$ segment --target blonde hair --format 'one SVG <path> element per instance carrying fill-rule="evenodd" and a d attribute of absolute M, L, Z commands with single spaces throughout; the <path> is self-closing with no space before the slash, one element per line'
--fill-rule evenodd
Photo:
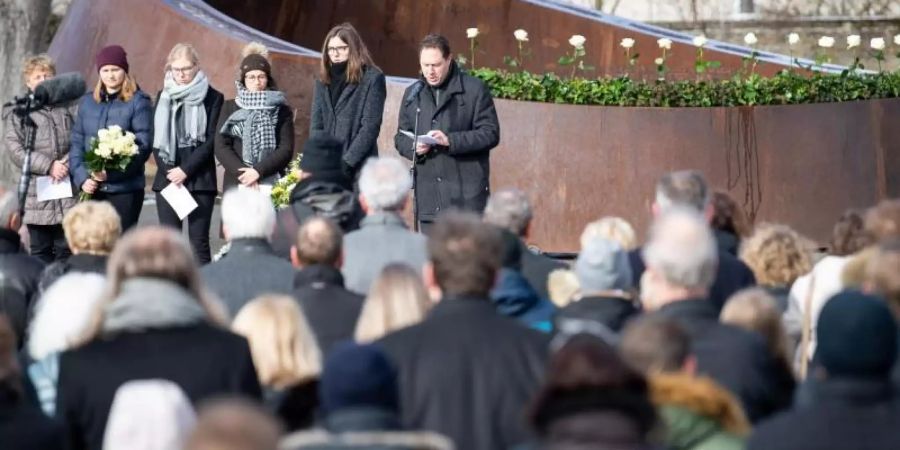
<path fill-rule="evenodd" d="M 577 278 L 573 271 L 566 269 L 555 269 L 548 276 L 548 291 L 550 299 L 556 306 L 561 308 L 571 303 L 573 297 L 580 291 L 580 286 Z"/>
<path fill-rule="evenodd" d="M 787 367 L 790 367 L 789 343 L 786 331 L 782 323 L 782 313 L 775 300 L 766 290 L 757 287 L 741 290 L 730 297 L 725 304 L 720 315 L 721 322 L 733 325 L 746 330 L 758 333 L 764 337 L 771 353 Z"/>
<path fill-rule="evenodd" d="M 193 65 L 199 65 L 199 57 L 195 47 L 187 43 L 177 43 L 170 51 L 166 60 L 166 70 L 171 70 L 171 63 L 175 60 L 181 57 L 185 57 L 186 59 L 190 60 Z"/>
<path fill-rule="evenodd" d="M 581 248 L 586 247 L 587 243 L 596 238 L 600 237 L 617 243 L 626 251 L 634 250 L 637 246 L 637 241 L 636 234 L 633 228 L 624 218 L 609 216 L 588 224 L 585 228 L 580 238 Z"/>
<path fill-rule="evenodd" d="M 52 75 L 56 75 L 56 69 L 54 61 L 48 54 L 43 53 L 41 54 L 29 56 L 24 59 L 22 72 L 23 80 L 27 81 L 27 77 L 34 72 L 38 70 L 42 70 L 48 72 Z"/>
<path fill-rule="evenodd" d="M 790 286 L 796 279 L 812 270 L 812 261 L 804 240 L 794 230 L 787 226 L 778 224 L 763 224 L 742 244 L 740 252 L 740 259 L 744 261 L 754 273 L 758 284 L 765 286 L 778 287 Z"/>
<path fill-rule="evenodd" d="M 293 298 L 279 295 L 263 295 L 246 304 L 238 313 L 232 325 L 232 330 L 248 339 L 254 364 L 260 381 L 263 385 L 283 389 L 318 376 L 322 368 L 322 356 L 310 326 L 302 311 Z"/>
<path fill-rule="evenodd" d="M 137 80 L 129 73 L 126 71 L 122 86 L 119 91 L 119 99 L 125 102 L 129 102 L 138 90 Z M 102 81 L 99 77 L 98 80 L 93 90 L 93 100 L 98 103 L 102 100 L 101 94 L 104 88 Z"/>
<path fill-rule="evenodd" d="M 121 234 L 120 217 L 110 203 L 103 201 L 85 201 L 77 204 L 65 214 L 62 224 L 65 236 L 69 246 L 74 254 L 83 254 L 106 255 L 110 254 Z"/>
<path fill-rule="evenodd" d="M 405 264 L 393 263 L 386 266 L 373 283 L 368 296 L 362 308 L 355 332 L 355 339 L 359 342 L 364 343 L 374 341 L 391 332 L 421 322 L 432 305 L 426 289 L 418 273 Z"/>

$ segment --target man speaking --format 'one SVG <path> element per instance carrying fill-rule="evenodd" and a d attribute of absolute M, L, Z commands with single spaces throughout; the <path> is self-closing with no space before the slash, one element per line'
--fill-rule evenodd
<path fill-rule="evenodd" d="M 441 212 L 454 208 L 482 213 L 489 195 L 489 151 L 498 144 L 500 136 L 499 124 L 491 94 L 482 81 L 464 73 L 453 60 L 448 40 L 443 36 L 432 34 L 425 37 L 419 45 L 421 78 L 406 89 L 400 108 L 395 145 L 401 155 L 414 162 L 416 214 L 424 232 Z M 428 135 L 414 143 L 413 136 Z"/>

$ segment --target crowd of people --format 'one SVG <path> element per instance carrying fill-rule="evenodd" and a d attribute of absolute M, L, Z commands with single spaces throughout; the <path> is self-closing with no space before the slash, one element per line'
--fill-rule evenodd
<path fill-rule="evenodd" d="M 177 449 L 200 450 L 357 449 L 573 450 L 578 449 L 879 449 L 900 447 L 900 403 L 893 394 L 900 385 L 900 200 L 889 200 L 837 217 L 831 242 L 821 247 L 786 224 L 752 224 L 728 193 L 712 190 L 701 172 L 670 171 L 656 181 L 646 241 L 621 217 L 603 217 L 585 226 L 575 261 L 557 261 L 529 247 L 533 215 L 528 193 L 509 188 L 490 192 L 488 154 L 499 139 L 499 127 L 489 92 L 453 62 L 446 39 L 431 35 L 419 47 L 423 81 L 408 88 L 399 122 L 417 135 L 415 114 L 421 114 L 433 146 L 398 132 L 394 144 L 418 171 L 399 158 L 378 156 L 377 142 L 385 95 L 384 79 L 355 30 L 345 23 L 331 30 L 325 40 L 312 109 L 311 136 L 303 145 L 299 179 L 288 206 L 278 211 L 263 188 L 282 173 L 294 154 L 292 114 L 276 84 L 265 49 L 251 44 L 242 57 L 233 101 L 211 87 L 190 44 L 172 48 L 155 105 L 138 87 L 121 46 L 105 47 L 96 57 L 99 82 L 77 105 L 47 106 L 31 114 L 38 125 L 29 169 L 33 176 L 24 205 L 10 187 L 0 186 L 0 447 L 14 449 Z M 123 170 L 89 171 L 85 161 L 92 135 L 113 124 L 134 134 L 140 152 Z M 225 168 L 221 231 L 229 250 L 214 261 L 208 237 L 217 191 L 216 160 Z M 160 226 L 136 226 L 144 198 L 144 162 L 153 155 Z M 37 200 L 34 177 L 72 183 L 92 200 Z M 27 168 L 25 137 L 10 115 L 5 148 L 15 164 Z M 162 193 L 171 183 L 186 188 L 198 205 L 187 217 L 180 216 Z M 26 62 L 24 81 L 30 90 L 54 72 L 52 61 L 41 55 Z M 29 245 L 18 232 L 25 223 Z M 409 226 L 410 205 L 418 210 Z"/>

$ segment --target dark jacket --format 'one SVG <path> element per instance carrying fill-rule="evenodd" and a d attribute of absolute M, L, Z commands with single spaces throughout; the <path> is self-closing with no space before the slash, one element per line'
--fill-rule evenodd
<path fill-rule="evenodd" d="M 139 89 L 128 102 L 124 102 L 117 96 L 111 97 L 103 97 L 99 103 L 95 101 L 91 92 L 82 97 L 72 131 L 69 157 L 71 174 L 74 182 L 79 189 L 89 177 L 90 171 L 84 161 L 85 154 L 90 148 L 91 139 L 96 137 L 100 129 L 116 125 L 135 134 L 139 155 L 134 157 L 124 171 L 107 170 L 107 181 L 100 184 L 99 192 L 108 193 L 119 193 L 143 191 L 145 186 L 144 166 L 151 153 L 153 129 L 153 107 L 149 96 Z"/>
<path fill-rule="evenodd" d="M 324 132 L 344 142 L 343 161 L 352 173 L 358 173 L 366 159 L 378 156 L 377 141 L 381 126 L 386 95 L 385 75 L 376 67 L 366 66 L 362 78 L 358 84 L 347 83 L 341 93 L 337 103 L 333 105 L 328 86 L 318 79 L 315 83 L 314 96 L 311 113 L 310 134 Z"/>
<path fill-rule="evenodd" d="M 807 449 L 826 450 L 841 450 L 846 449 L 867 450 L 900 448 L 900 403 L 887 380 L 838 379 L 824 380 L 816 385 L 815 400 L 813 404 L 792 409 L 758 425 L 751 435 L 747 446 L 747 450 L 803 450 Z"/>
<path fill-rule="evenodd" d="M 283 421 L 285 432 L 291 432 L 309 428 L 314 424 L 316 410 L 318 406 L 318 380 L 312 379 L 281 390 L 267 389 L 264 393 L 264 405 L 269 412 Z"/>
<path fill-rule="evenodd" d="M 549 298 L 548 281 L 549 276 L 552 271 L 566 268 L 565 264 L 541 254 L 536 253 L 530 249 L 522 241 L 521 246 L 521 271 L 522 273 L 541 298 Z"/>
<path fill-rule="evenodd" d="M 21 348 L 33 303 L 37 300 L 38 287 L 41 274 L 44 269 L 44 263 L 26 253 L 22 246 L 17 232 L 0 227 L 0 312 L 8 314 L 12 327 L 18 338 L 18 343 Z"/>
<path fill-rule="evenodd" d="M 0 448 L 12 450 L 60 450 L 64 448 L 64 432 L 62 424 L 45 416 L 40 409 L 28 403 L 17 394 L 10 391 L 8 387 L 0 386 Z"/>
<path fill-rule="evenodd" d="M 450 145 L 433 147 L 429 153 L 416 159 L 416 196 L 419 218 L 423 220 L 433 220 L 442 211 L 455 208 L 482 213 L 490 193 L 489 184 L 490 172 L 489 151 L 498 145 L 500 138 L 500 128 L 492 97 L 489 90 L 482 81 L 463 72 L 452 61 L 448 80 L 440 95 L 440 103 L 436 105 L 432 90 L 422 78 L 417 82 L 426 85 L 420 88 L 415 83 L 405 90 L 397 124 L 400 130 L 424 134 L 431 130 L 441 130 L 447 135 Z M 396 149 L 407 159 L 414 160 L 413 140 L 398 131 L 394 140 Z M 420 108 L 418 130 L 414 130 L 417 104 Z M 408 101 L 412 89 L 420 89 L 416 97 Z"/>
<path fill-rule="evenodd" d="M 63 353 L 60 360 L 60 373 L 57 402 L 57 414 L 67 422 L 67 438 L 72 449 L 101 449 L 108 416 L 116 390 L 127 381 L 145 379 L 164 379 L 176 383 L 194 404 L 204 399 L 223 394 L 240 394 L 260 399 L 261 392 L 247 341 L 241 337 L 209 324 L 196 325 L 120 333 L 111 337 L 99 338 L 79 348 Z"/>
<path fill-rule="evenodd" d="M 553 328 L 553 318 L 557 308 L 548 299 L 539 297 L 525 278 L 515 270 L 503 268 L 490 295 L 498 312 L 506 316 L 514 318 L 528 327 L 545 332 L 551 332 Z"/>
<path fill-rule="evenodd" d="M 102 275 L 106 274 L 107 255 L 75 254 L 64 260 L 55 262 L 48 265 L 42 272 L 39 283 L 39 290 L 42 293 L 61 277 L 69 273 L 75 272 L 88 273 L 94 273 Z"/>
<path fill-rule="evenodd" d="M 634 317 L 640 312 L 638 308 L 631 300 L 620 297 L 588 296 L 571 302 L 559 310 L 555 320 L 558 328 L 565 328 L 564 323 L 571 321 L 589 321 L 598 323 L 617 334 L 621 332 L 628 320 Z"/>
<path fill-rule="evenodd" d="M 672 318 L 681 324 L 690 335 L 693 352 L 697 358 L 699 373 L 709 376 L 740 399 L 751 422 L 755 422 L 789 406 L 792 398 L 794 383 L 781 364 L 770 354 L 762 336 L 719 322 L 717 308 L 705 298 L 672 302 L 662 307 L 658 312 L 661 316 Z"/>
<path fill-rule="evenodd" d="M 72 102 L 65 105 L 45 107 L 31 113 L 30 117 L 36 125 L 34 145 L 31 160 L 30 172 L 31 176 L 24 211 L 23 224 L 52 225 L 61 224 L 64 214 L 77 203 L 74 197 L 70 198 L 37 202 L 36 177 L 49 175 L 53 161 L 67 161 L 70 148 L 70 138 L 77 102 Z M 26 154 L 24 145 L 25 135 L 21 126 L 20 118 L 9 109 L 4 109 L 2 113 L 5 124 L 4 140 L 7 153 L 17 170 L 15 181 L 20 179 Z M 73 193 L 78 189 L 73 188 Z"/>
<path fill-rule="evenodd" d="M 292 281 L 295 271 L 290 262 L 275 255 L 269 243 L 263 239 L 247 239 L 233 239 L 228 253 L 222 259 L 201 267 L 201 274 L 208 287 L 222 300 L 233 318 L 245 304 L 264 293 L 290 294 Z"/>
<path fill-rule="evenodd" d="M 717 248 L 721 251 L 729 253 L 733 256 L 738 257 L 741 243 L 741 239 L 738 236 L 731 232 L 718 229 L 713 229 L 714 236 L 717 244 Z"/>
<path fill-rule="evenodd" d="M 740 290 L 745 288 L 754 286 L 756 282 L 755 277 L 747 265 L 729 253 L 720 249 L 718 253 L 718 265 L 716 275 L 708 297 L 716 307 L 719 312 L 730 296 Z M 642 247 L 628 252 L 635 286 L 639 286 L 641 277 L 646 268 L 642 255 Z"/>
<path fill-rule="evenodd" d="M 478 450 L 507 449 L 529 439 L 524 414 L 528 403 L 537 390 L 543 377 L 547 358 L 549 338 L 497 313 L 489 300 L 478 298 L 443 298 L 431 311 L 422 323 L 391 333 L 378 341 L 398 368 L 404 428 L 435 431 L 451 438 L 459 449 Z"/>
<path fill-rule="evenodd" d="M 159 192 L 171 183 L 166 177 L 167 171 L 179 166 L 188 177 L 183 184 L 190 192 L 206 192 L 215 193 L 218 189 L 217 185 L 214 148 L 220 112 L 224 101 L 224 95 L 210 86 L 203 101 L 207 117 L 207 127 L 205 141 L 194 147 L 177 148 L 174 165 L 168 165 L 160 158 L 158 149 L 152 149 L 157 168 L 152 189 Z"/>
<path fill-rule="evenodd" d="M 294 131 L 292 109 L 287 105 L 283 105 L 278 108 L 276 127 L 276 147 L 273 152 L 252 167 L 260 173 L 260 182 L 272 178 L 278 177 L 285 170 L 294 154 Z M 240 184 L 237 177 L 241 174 L 237 171 L 242 168 L 250 168 L 243 161 L 242 155 L 243 151 L 241 139 L 221 133 L 221 129 L 225 122 L 233 113 L 239 109 L 234 99 L 224 102 L 219 115 L 219 122 L 216 126 L 216 130 L 214 148 L 216 157 L 225 169 L 223 181 L 223 191 Z"/>
<path fill-rule="evenodd" d="M 280 448 L 292 450 L 419 450 L 449 450 L 454 448 L 452 442 L 445 437 L 435 433 L 412 431 L 403 431 L 395 413 L 373 408 L 358 407 L 337 411 L 325 417 L 323 424 L 324 428 L 292 434 L 285 437 L 280 444 Z"/>
<path fill-rule="evenodd" d="M 327 354 L 334 344 L 345 339 L 353 339 L 356 323 L 362 307 L 364 297 L 344 289 L 343 277 L 338 269 L 322 265 L 314 265 L 301 269 L 294 277 L 294 289 L 293 294 L 299 303 L 314 332 L 323 356 Z"/>

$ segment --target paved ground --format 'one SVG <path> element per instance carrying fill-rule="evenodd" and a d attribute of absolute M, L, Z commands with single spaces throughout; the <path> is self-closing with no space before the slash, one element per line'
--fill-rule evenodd
<path fill-rule="evenodd" d="M 220 236 L 220 225 L 221 221 L 220 206 L 220 199 L 217 199 L 213 214 L 212 222 L 210 232 L 210 245 L 212 254 L 215 255 L 225 242 Z M 145 197 L 144 205 L 139 220 L 139 225 L 159 224 L 156 208 L 155 196 L 151 194 Z M 183 229 L 184 236 L 187 236 L 187 224 L 186 220 Z"/>

